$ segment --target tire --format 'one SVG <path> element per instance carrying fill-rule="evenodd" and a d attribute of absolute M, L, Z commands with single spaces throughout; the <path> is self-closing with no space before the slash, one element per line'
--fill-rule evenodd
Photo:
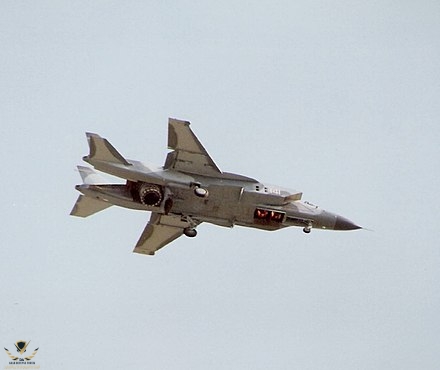
<path fill-rule="evenodd" d="M 185 228 L 184 230 L 184 234 L 188 237 L 195 237 L 197 234 L 197 230 L 193 228 Z"/>

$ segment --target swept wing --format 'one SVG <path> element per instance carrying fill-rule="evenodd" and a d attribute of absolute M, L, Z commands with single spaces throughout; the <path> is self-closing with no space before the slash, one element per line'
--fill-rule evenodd
<path fill-rule="evenodd" d="M 153 255 L 158 250 L 179 237 L 184 234 L 184 229 L 191 226 L 188 221 L 182 220 L 181 216 L 167 215 L 163 215 L 153 212 L 150 219 L 134 249 L 133 252 L 142 254 Z"/>

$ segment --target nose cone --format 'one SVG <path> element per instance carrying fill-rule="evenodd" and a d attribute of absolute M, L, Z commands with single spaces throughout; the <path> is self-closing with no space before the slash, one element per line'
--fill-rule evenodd
<path fill-rule="evenodd" d="M 336 222 L 334 228 L 334 230 L 353 230 L 360 229 L 363 228 L 355 224 L 349 220 L 341 216 L 337 216 L 336 218 Z"/>

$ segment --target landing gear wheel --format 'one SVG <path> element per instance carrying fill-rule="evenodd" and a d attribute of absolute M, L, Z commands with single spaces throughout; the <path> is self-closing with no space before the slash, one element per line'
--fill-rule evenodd
<path fill-rule="evenodd" d="M 184 232 L 184 234 L 188 237 L 195 237 L 197 234 L 197 230 L 193 228 L 185 228 L 183 232 Z"/>
<path fill-rule="evenodd" d="M 304 229 L 303 227 L 303 232 L 307 234 L 309 234 L 311 231 L 311 227 L 305 227 Z"/>

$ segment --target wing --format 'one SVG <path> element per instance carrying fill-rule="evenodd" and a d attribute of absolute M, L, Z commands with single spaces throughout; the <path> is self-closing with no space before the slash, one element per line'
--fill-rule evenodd
<path fill-rule="evenodd" d="M 190 227 L 189 221 L 182 221 L 180 216 L 161 215 L 153 212 L 150 219 L 143 232 L 133 251 L 135 253 L 154 255 L 156 251 L 165 246 L 182 235 L 185 228 Z"/>
<path fill-rule="evenodd" d="M 175 150 L 168 154 L 164 167 L 166 169 L 174 169 L 183 172 L 203 175 L 214 176 L 222 173 L 190 128 L 190 122 L 170 118 L 168 126 L 168 148 Z"/>

